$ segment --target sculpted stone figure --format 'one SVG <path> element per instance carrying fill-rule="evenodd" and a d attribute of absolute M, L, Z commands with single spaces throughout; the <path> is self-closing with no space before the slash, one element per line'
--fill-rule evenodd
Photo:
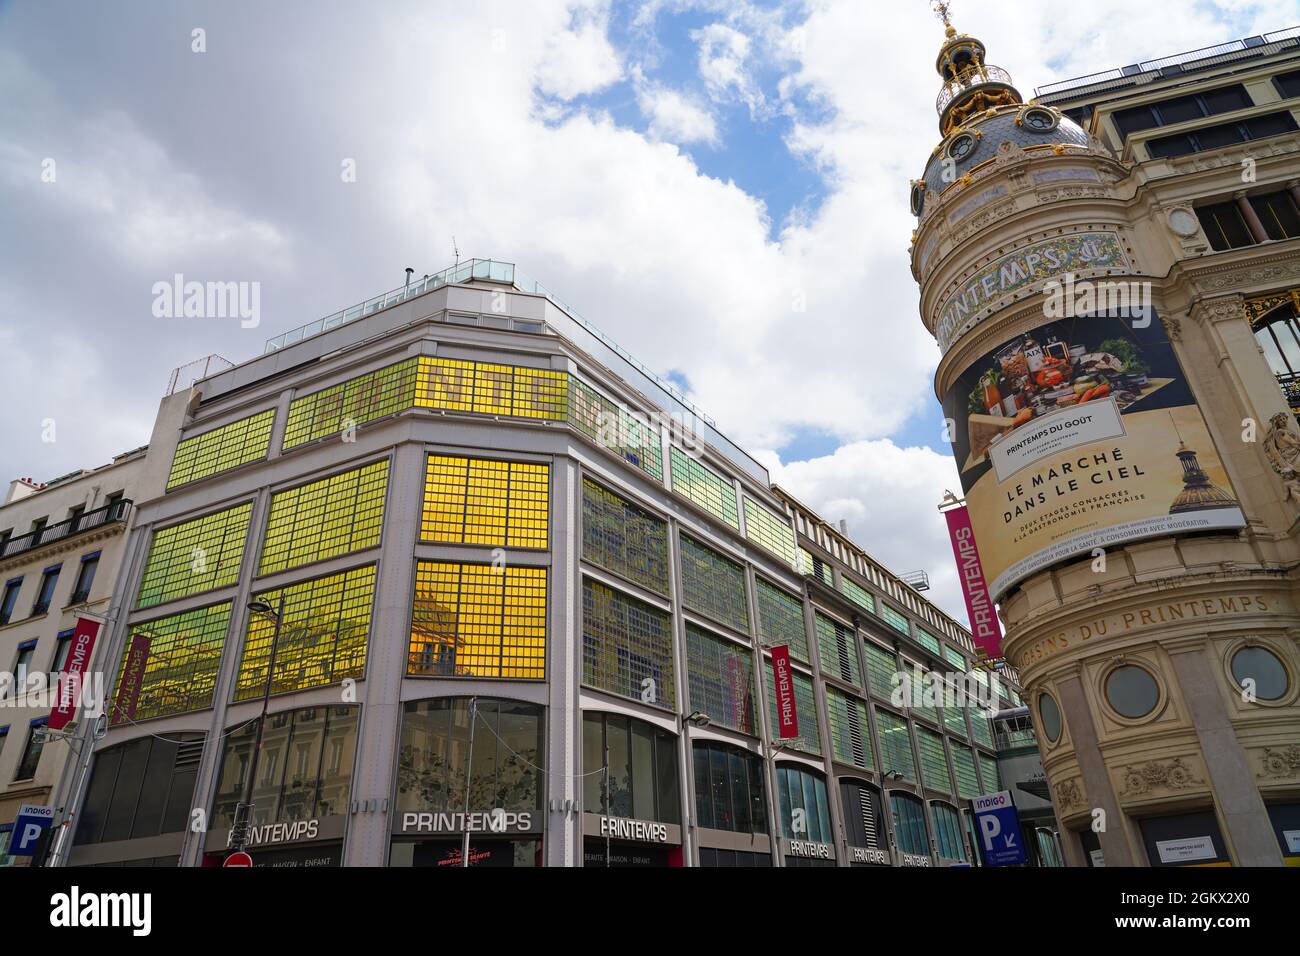
<path fill-rule="evenodd" d="M 1292 417 L 1285 413 L 1278 413 L 1271 418 L 1269 429 L 1264 440 L 1265 453 L 1274 471 L 1278 473 L 1287 489 L 1287 498 L 1300 503 L 1300 439 L 1291 428 Z"/>

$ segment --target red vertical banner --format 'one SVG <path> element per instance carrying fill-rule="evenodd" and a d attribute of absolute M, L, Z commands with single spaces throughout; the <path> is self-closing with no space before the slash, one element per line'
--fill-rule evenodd
<path fill-rule="evenodd" d="M 56 703 L 52 709 L 48 724 L 50 730 L 61 730 L 71 721 L 80 702 L 85 678 L 100 626 L 98 622 L 85 618 L 78 618 L 71 640 L 71 644 L 63 670 L 59 674 L 59 691 Z"/>
<path fill-rule="evenodd" d="M 788 645 L 778 645 L 771 648 L 778 719 L 778 738 L 783 739 L 797 738 L 799 735 L 797 711 L 793 683 L 793 674 L 790 661 Z"/>
<path fill-rule="evenodd" d="M 975 645 L 989 658 L 1001 657 L 1001 631 L 997 613 L 988 589 L 967 507 L 962 506 L 952 508 L 944 512 L 947 523 Z"/>
<path fill-rule="evenodd" d="M 112 719 L 115 723 L 118 719 L 133 720 L 142 688 L 144 674 L 150 650 L 150 637 L 145 633 L 141 632 L 133 635 L 127 654 L 118 688 Z"/>

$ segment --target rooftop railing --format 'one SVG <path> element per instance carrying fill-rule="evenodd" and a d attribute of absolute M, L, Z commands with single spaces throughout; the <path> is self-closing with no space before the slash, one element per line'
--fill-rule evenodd
<path fill-rule="evenodd" d="M 1175 65 L 1179 66 L 1232 53 L 1246 51 L 1300 36 L 1300 25 L 1258 36 L 1250 37 L 1188 51 L 1170 56 L 1048 84 L 1035 89 L 1035 95 L 1039 97 L 1108 81 L 1128 78 Z"/>
<path fill-rule="evenodd" d="M 101 508 L 75 516 L 55 524 L 46 526 L 24 535 L 12 537 L 0 545 L 0 561 L 109 524 L 127 520 L 133 502 L 128 499 L 120 499 Z"/>
<path fill-rule="evenodd" d="M 984 65 L 985 66 L 970 69 L 944 85 L 936 100 L 936 111 L 941 114 L 951 101 L 967 90 L 989 83 L 1012 85 L 1012 78 L 1008 71 L 998 66 Z"/>

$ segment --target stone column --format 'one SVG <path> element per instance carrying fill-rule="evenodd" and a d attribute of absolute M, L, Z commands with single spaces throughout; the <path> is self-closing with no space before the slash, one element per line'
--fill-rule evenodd
<path fill-rule="evenodd" d="M 1243 866 L 1283 866 L 1282 857 L 1264 804 L 1223 702 L 1219 685 L 1202 635 L 1182 643 L 1166 646 L 1200 744 L 1201 755 L 1210 778 L 1219 812 L 1236 857 L 1234 863 Z"/>
<path fill-rule="evenodd" d="M 1269 236 L 1244 190 L 1233 194 L 1234 200 L 1254 239 L 1258 243 L 1269 241 Z"/>
<path fill-rule="evenodd" d="M 1293 180 L 1287 183 L 1287 188 L 1298 208 L 1300 208 L 1300 180 Z"/>

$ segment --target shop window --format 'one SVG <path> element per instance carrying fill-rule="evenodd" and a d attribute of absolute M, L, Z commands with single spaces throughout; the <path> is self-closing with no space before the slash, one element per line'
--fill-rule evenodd
<path fill-rule="evenodd" d="M 258 574 L 265 575 L 374 547 L 380 543 L 388 475 L 388 462 L 381 461 L 366 466 L 273 494 L 271 498 Z"/>
<path fill-rule="evenodd" d="M 1230 861 L 1219 830 L 1218 822 L 1214 812 L 1208 810 L 1182 814 L 1141 819 L 1138 823 L 1149 864 L 1154 867 L 1179 866 L 1199 866 Z"/>
<path fill-rule="evenodd" d="M 822 750 L 816 702 L 811 678 L 797 671 L 791 670 L 793 692 L 799 735 L 793 738 L 779 739 L 779 718 L 774 669 L 770 657 L 766 657 L 762 665 L 766 674 L 770 733 L 773 741 L 807 753 L 820 755 Z"/>
<path fill-rule="evenodd" d="M 77 825 L 74 844 L 91 844 L 149 837 L 182 831 L 188 828 L 204 738 L 203 734 L 181 733 L 165 736 L 147 736 L 97 752 Z"/>
<path fill-rule="evenodd" d="M 682 601 L 684 606 L 743 633 L 749 632 L 749 619 L 744 570 L 742 566 L 683 534 L 680 538 L 681 557 Z"/>
<path fill-rule="evenodd" d="M 471 698 L 459 697 L 409 702 L 405 705 L 398 762 L 396 810 L 462 813 L 467 807 L 466 778 L 469 770 L 468 812 L 489 813 L 498 809 L 511 814 L 530 814 L 538 828 L 541 822 L 545 761 L 542 707 L 524 702 L 481 697 L 474 700 L 473 752 L 470 756 L 471 722 Z"/>
<path fill-rule="evenodd" d="M 889 795 L 896 843 L 900 852 L 911 855 L 930 857 L 930 848 L 926 827 L 924 805 L 920 800 L 901 791 L 892 791 Z"/>
<path fill-rule="evenodd" d="M 671 618 L 668 613 L 590 579 L 583 580 L 583 682 L 595 688 L 655 706 L 671 710 L 675 707 L 675 698 Z"/>
<path fill-rule="evenodd" d="M 1056 833 L 1048 828 L 1039 827 L 1035 829 L 1037 855 L 1039 866 L 1050 868 L 1058 868 L 1064 866 L 1059 847 Z"/>
<path fill-rule="evenodd" d="M 681 819 L 676 736 L 650 723 L 619 714 L 588 711 L 583 714 L 584 780 L 584 811 L 610 816 L 680 825 Z"/>
<path fill-rule="evenodd" d="M 756 599 L 759 637 L 763 646 L 787 645 L 792 657 L 807 662 L 809 656 L 802 601 L 760 577 L 756 581 Z"/>
<path fill-rule="evenodd" d="M 745 646 L 712 634 L 688 622 L 686 628 L 689 699 L 691 708 L 707 715 L 713 724 L 750 735 L 756 735 L 753 653 Z"/>
<path fill-rule="evenodd" d="M 487 459 L 432 455 L 427 462 L 421 530 L 421 540 L 493 547 L 546 548 L 548 544 L 549 503 L 549 465 L 542 463 L 514 462 Z"/>
<path fill-rule="evenodd" d="M 250 502 L 157 531 L 153 535 L 136 602 L 137 608 L 148 608 L 166 602 L 233 585 L 238 578 L 246 542 L 252 506 Z"/>
<path fill-rule="evenodd" d="M 281 712 L 268 716 L 252 799 L 255 809 L 252 824 L 287 823 L 347 813 L 357 730 L 358 708 L 354 706 L 331 706 Z M 250 759 L 260 717 L 227 732 L 224 743 L 213 810 L 213 827 L 226 829 L 233 824 L 237 805 L 246 799 Z"/>
<path fill-rule="evenodd" d="M 934 802 L 930 804 L 937 848 L 940 857 L 944 859 L 963 862 L 967 860 L 967 855 L 961 820 L 957 809 L 945 803 Z"/>
<path fill-rule="evenodd" d="M 583 559 L 658 593 L 667 595 L 669 591 L 669 567 L 667 523 L 615 493 L 584 477 L 582 526 L 583 542 Z"/>
<path fill-rule="evenodd" d="M 776 770 L 777 785 L 782 835 L 788 839 L 821 843 L 835 843 L 834 830 L 829 809 L 825 780 L 820 774 L 789 764 L 780 764 Z"/>
<path fill-rule="evenodd" d="M 1300 867 L 1300 803 L 1272 803 L 1265 805 L 1286 866 Z"/>
<path fill-rule="evenodd" d="M 542 679 L 545 674 L 547 585 L 548 569 L 511 563 L 500 568 L 489 565 L 418 561 L 407 673 L 424 676 L 524 679 Z"/>
<path fill-rule="evenodd" d="M 115 724 L 186 712 L 211 706 L 232 605 L 225 603 L 172 615 L 132 627 L 120 668 L 111 721 Z"/>
<path fill-rule="evenodd" d="M 693 757 L 697 820 L 699 827 L 733 832 L 766 834 L 768 830 L 764 784 L 764 765 L 761 759 L 748 751 L 714 741 L 704 741 L 693 744 Z"/>
<path fill-rule="evenodd" d="M 706 512 L 734 529 L 739 530 L 738 506 L 735 486 L 732 480 L 717 473 L 697 459 L 688 455 L 676 446 L 670 448 L 671 472 L 671 490 L 685 498 Z"/>
<path fill-rule="evenodd" d="M 700 867 L 752 868 L 765 868 L 773 866 L 770 854 L 705 847 L 699 848 Z"/>
<path fill-rule="evenodd" d="M 858 686 L 862 684 L 856 644 L 857 638 L 853 629 L 816 611 L 815 624 L 822 672 Z"/>
<path fill-rule="evenodd" d="M 270 436 L 275 414 L 274 408 L 191 437 L 182 439 L 177 446 L 167 484 L 168 490 L 255 461 L 264 460 L 269 451 Z"/>
<path fill-rule="evenodd" d="M 840 785 L 841 800 L 845 819 L 846 837 L 850 846 L 886 850 L 888 846 L 881 813 L 881 799 L 879 791 L 870 785 L 854 780 L 841 780 Z"/>

